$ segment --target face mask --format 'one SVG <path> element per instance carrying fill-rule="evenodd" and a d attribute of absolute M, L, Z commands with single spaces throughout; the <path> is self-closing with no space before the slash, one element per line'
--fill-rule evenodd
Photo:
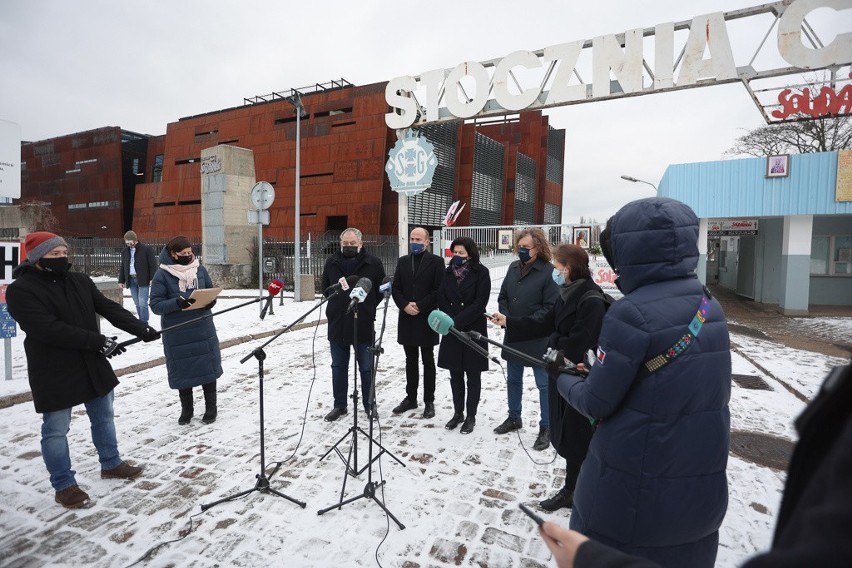
<path fill-rule="evenodd" d="M 465 257 L 457 256 L 453 256 L 450 262 L 451 266 L 458 268 L 462 267 L 467 261 L 468 259 Z"/>
<path fill-rule="evenodd" d="M 350 259 L 355 257 L 358 253 L 358 246 L 342 246 L 341 251 L 342 255 L 346 258 Z"/>
<path fill-rule="evenodd" d="M 563 273 L 558 269 L 554 267 L 552 274 L 552 279 L 557 285 L 561 286 L 565 284 L 565 277 Z"/>
<path fill-rule="evenodd" d="M 518 247 L 518 256 L 522 263 L 527 263 L 531 259 L 530 250 L 524 247 Z"/>
<path fill-rule="evenodd" d="M 194 255 L 190 255 L 186 256 L 179 256 L 175 259 L 175 263 L 181 265 L 185 265 L 183 266 L 190 264 L 194 259 Z"/>
<path fill-rule="evenodd" d="M 410 243 L 409 248 L 411 253 L 417 255 L 421 253 L 425 250 L 425 244 L 423 243 Z"/>
<path fill-rule="evenodd" d="M 57 257 L 53 258 L 41 258 L 37 263 L 46 271 L 56 275 L 64 275 L 69 271 L 71 264 L 67 257 Z"/>

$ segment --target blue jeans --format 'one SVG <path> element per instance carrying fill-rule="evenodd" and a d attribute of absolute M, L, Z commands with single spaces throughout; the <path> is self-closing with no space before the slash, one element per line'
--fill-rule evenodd
<path fill-rule="evenodd" d="M 520 418 L 522 409 L 523 377 L 525 367 L 521 364 L 507 361 L 507 388 L 509 417 L 514 418 Z M 549 428 L 548 376 L 546 369 L 539 367 L 532 367 L 536 385 L 539 391 L 540 411 L 540 427 Z"/>
<path fill-rule="evenodd" d="M 347 401 L 349 366 L 350 352 L 351 346 L 345 343 L 329 340 L 330 345 L 334 407 L 343 409 L 347 408 Z M 356 350 L 356 357 L 358 369 L 361 378 L 362 404 L 366 407 L 370 400 L 370 388 L 372 380 L 373 354 L 369 351 L 370 343 L 359 343 Z"/>
<path fill-rule="evenodd" d="M 137 277 L 130 277 L 128 284 L 133 302 L 136 308 L 137 313 L 140 320 L 147 323 L 149 319 L 149 309 L 148 305 L 149 301 L 149 296 L 150 286 L 139 286 Z"/>
<path fill-rule="evenodd" d="M 50 483 L 57 492 L 76 484 L 75 471 L 71 469 L 71 462 L 67 438 L 70 427 L 72 407 L 58 411 L 44 412 L 43 417 L 41 446 L 43 459 L 50 476 Z M 113 403 L 114 394 L 112 390 L 109 394 L 86 402 L 85 406 L 91 425 L 92 440 L 97 451 L 102 471 L 116 468 L 122 461 L 119 455 L 114 422 Z"/>

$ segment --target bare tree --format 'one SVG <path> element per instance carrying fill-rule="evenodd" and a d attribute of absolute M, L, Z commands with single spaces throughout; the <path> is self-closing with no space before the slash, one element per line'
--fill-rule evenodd
<path fill-rule="evenodd" d="M 724 152 L 726 156 L 749 155 L 759 157 L 789 153 L 807 153 L 833 151 L 852 148 L 852 116 L 842 116 L 795 122 L 789 122 L 762 126 L 750 131 L 738 138 L 733 146 Z"/>
<path fill-rule="evenodd" d="M 21 218 L 22 222 L 29 232 L 40 231 L 46 231 L 55 232 L 58 226 L 58 220 L 51 210 L 46 202 L 40 201 L 33 200 L 20 203 Z"/>

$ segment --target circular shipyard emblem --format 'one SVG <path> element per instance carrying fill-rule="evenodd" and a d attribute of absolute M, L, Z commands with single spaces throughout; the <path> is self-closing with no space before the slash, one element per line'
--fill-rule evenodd
<path fill-rule="evenodd" d="M 403 137 L 399 139 L 389 153 L 386 169 L 392 190 L 408 197 L 414 196 L 428 189 L 431 185 L 437 163 L 433 145 L 424 136 L 420 136 L 409 128 Z"/>

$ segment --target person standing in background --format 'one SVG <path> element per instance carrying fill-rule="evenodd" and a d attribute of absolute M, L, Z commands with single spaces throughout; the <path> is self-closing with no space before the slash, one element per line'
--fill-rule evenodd
<path fill-rule="evenodd" d="M 419 359 L 423 356 L 424 418 L 435 417 L 434 402 L 436 375 L 434 346 L 438 344 L 438 334 L 428 326 L 428 314 L 437 307 L 437 294 L 444 276 L 445 265 L 442 259 L 428 250 L 431 243 L 428 233 L 424 228 L 416 227 L 410 233 L 409 253 L 398 260 L 392 287 L 393 300 L 399 308 L 398 331 L 398 343 L 403 345 L 406 358 L 406 398 L 393 410 L 393 414 L 400 414 L 417 407 L 417 395 L 419 383 Z"/>
<path fill-rule="evenodd" d="M 149 322 L 149 301 L 150 283 L 158 267 L 155 251 L 149 246 L 139 242 L 137 235 L 133 230 L 125 232 L 124 238 L 126 245 L 121 254 L 121 268 L 118 277 L 119 285 L 122 289 L 126 287 L 130 289 L 132 300 L 135 306 L 139 319 L 144 322 Z"/>
<path fill-rule="evenodd" d="M 539 228 L 529 228 L 518 233 L 515 245 L 519 259 L 509 266 L 498 296 L 499 312 L 508 317 L 519 317 L 541 318 L 551 311 L 559 295 L 559 288 L 552 278 L 551 251 L 544 232 Z M 504 350 L 501 357 L 507 361 L 507 384 L 508 416 L 505 421 L 495 428 L 494 432 L 501 435 L 520 429 L 522 425 L 523 376 L 525 367 L 531 367 L 539 394 L 540 413 L 539 430 L 533 449 L 541 451 L 550 446 L 550 429 L 548 391 L 548 374 L 545 368 L 530 365 Z M 547 348 L 548 339 L 545 335 L 508 342 L 505 345 L 540 360 Z"/>

